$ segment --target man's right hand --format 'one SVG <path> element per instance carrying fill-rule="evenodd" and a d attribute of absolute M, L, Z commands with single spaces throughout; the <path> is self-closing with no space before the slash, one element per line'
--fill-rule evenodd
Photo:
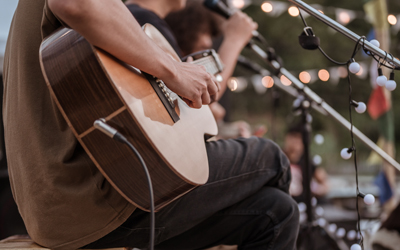
<path fill-rule="evenodd" d="M 159 78 L 163 80 L 164 82 L 172 91 L 181 96 L 188 105 L 193 108 L 200 108 L 204 105 L 209 104 L 217 99 L 217 95 L 220 88 L 219 82 L 210 74 L 206 72 L 205 67 L 197 65 L 192 64 L 187 62 L 174 62 L 174 66 L 176 70 L 175 74 L 167 76 L 160 76 Z"/>

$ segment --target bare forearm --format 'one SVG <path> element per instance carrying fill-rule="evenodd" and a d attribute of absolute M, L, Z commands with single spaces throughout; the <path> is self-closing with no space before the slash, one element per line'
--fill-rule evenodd
<path fill-rule="evenodd" d="M 228 80 L 232 75 L 236 65 L 237 59 L 242 49 L 241 45 L 231 41 L 228 39 L 224 39 L 224 40 L 220 47 L 218 51 L 218 53 L 224 65 L 224 70 L 220 73 L 223 78 L 223 80 L 221 83 L 221 87 L 218 96 L 220 98 L 226 90 Z"/>
<path fill-rule="evenodd" d="M 112 54 L 123 61 L 144 71 L 161 78 L 171 78 L 176 72 L 172 59 L 168 56 L 146 36 L 139 25 L 125 6 L 120 0 L 88 0 L 82 1 L 72 0 L 68 1 L 62 0 L 49 0 L 49 6 L 53 13 L 78 32 L 83 36 L 92 44 Z"/>

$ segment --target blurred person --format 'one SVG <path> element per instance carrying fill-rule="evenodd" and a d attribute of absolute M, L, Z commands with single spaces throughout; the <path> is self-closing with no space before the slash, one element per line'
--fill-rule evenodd
<path fill-rule="evenodd" d="M 203 1 L 195 0 L 189 0 L 186 7 L 179 11 L 170 13 L 165 19 L 175 36 L 181 52 L 184 57 L 196 52 L 213 48 L 216 40 L 222 36 L 222 40 L 217 51 L 224 65 L 224 68 L 220 75 L 222 76 L 221 88 L 219 92 L 219 100 L 226 91 L 228 80 L 232 75 L 239 55 L 252 36 L 251 32 L 257 28 L 257 27 L 250 17 L 238 10 L 233 16 L 226 20 L 212 12 L 203 6 Z M 266 126 L 258 126 L 253 133 L 249 124 L 245 121 L 225 122 L 224 119 L 226 112 L 225 108 L 218 102 L 210 103 L 210 108 L 217 122 L 219 128 L 219 132 L 217 138 L 227 139 L 232 138 L 243 137 L 247 138 L 253 135 L 261 137 L 266 133 Z"/>
<path fill-rule="evenodd" d="M 398 204 L 396 208 L 392 211 L 388 217 L 382 224 L 380 227 L 371 238 L 370 243 L 373 250 L 395 250 L 399 249 L 400 243 L 400 204 Z"/>
<path fill-rule="evenodd" d="M 120 0 L 20 0 L 12 23 L 6 49 L 4 76 L 4 121 L 6 149 L 11 185 L 14 197 L 29 234 L 36 243 L 55 250 L 85 248 L 146 247 L 149 239 L 149 213 L 138 209 L 124 198 L 103 176 L 78 141 L 52 98 L 40 67 L 39 48 L 44 38 L 63 26 L 71 27 L 93 45 L 106 51 L 126 63 L 163 80 L 169 88 L 184 98 L 190 107 L 198 108 L 215 100 L 220 84 L 200 66 L 174 61 L 148 38 Z M 249 139 L 223 140 L 205 143 L 209 161 L 209 179 L 205 185 L 198 187 L 156 213 L 156 249 L 185 249 L 209 247 L 222 243 L 239 245 L 243 249 L 293 249 L 298 231 L 298 213 L 297 206 L 288 194 L 290 175 L 288 160 L 277 145 L 270 141 L 253 137 Z M 142 4 L 154 4 L 155 12 L 161 15 L 172 8 L 184 5 L 183 0 L 145 0 Z"/>
<path fill-rule="evenodd" d="M 302 128 L 300 125 L 296 125 L 289 128 L 285 136 L 284 141 L 284 145 L 282 148 L 285 153 L 290 161 L 290 166 L 292 174 L 292 181 L 289 190 L 289 192 L 294 198 L 297 202 L 304 202 L 302 164 L 304 164 L 304 148 L 302 136 Z M 317 167 L 311 163 L 312 172 L 313 174 L 312 179 L 310 184 L 312 195 L 318 198 L 321 198 L 327 194 L 329 190 L 328 179 L 327 173 L 323 168 Z"/>

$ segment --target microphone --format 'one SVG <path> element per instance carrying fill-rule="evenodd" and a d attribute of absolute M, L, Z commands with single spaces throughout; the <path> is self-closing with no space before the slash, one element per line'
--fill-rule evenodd
<path fill-rule="evenodd" d="M 205 6 L 209 9 L 228 19 L 233 15 L 235 11 L 231 9 L 223 2 L 219 0 L 205 0 L 204 2 L 204 6 Z"/>
<path fill-rule="evenodd" d="M 220 0 L 205 0 L 203 3 L 205 7 L 206 7 L 212 11 L 215 12 L 220 15 L 227 19 L 229 19 L 235 12 L 236 11 L 228 7 L 225 3 Z M 259 32 L 254 30 L 252 33 L 254 38 L 261 42 L 266 44 L 266 40 L 259 34 Z"/>

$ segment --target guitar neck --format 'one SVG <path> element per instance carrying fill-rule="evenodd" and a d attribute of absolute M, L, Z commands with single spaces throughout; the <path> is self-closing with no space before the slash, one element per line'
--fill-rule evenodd
<path fill-rule="evenodd" d="M 204 50 L 206 51 L 197 52 L 193 54 L 189 55 L 189 56 L 193 57 L 194 61 L 192 63 L 197 65 L 201 65 L 204 66 L 207 72 L 213 75 L 215 75 L 219 73 L 223 70 L 223 66 L 220 59 L 218 54 L 213 50 Z"/>

